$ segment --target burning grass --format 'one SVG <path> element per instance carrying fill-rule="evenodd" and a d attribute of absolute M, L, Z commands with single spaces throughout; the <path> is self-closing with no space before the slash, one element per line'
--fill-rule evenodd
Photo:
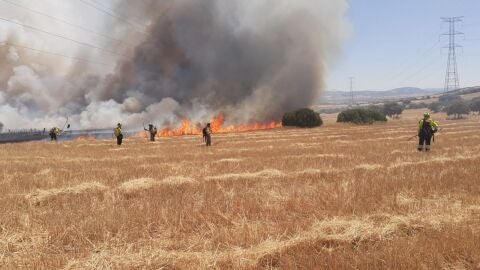
<path fill-rule="evenodd" d="M 240 125 L 225 125 L 225 115 L 221 113 L 213 118 L 210 123 L 212 132 L 217 134 L 228 133 L 234 133 L 250 131 L 263 130 L 278 128 L 282 126 L 281 122 L 277 122 L 275 121 L 267 123 L 256 123 Z M 183 119 L 180 127 L 174 128 L 170 128 L 168 127 L 164 128 L 157 133 L 157 137 L 169 137 L 189 135 L 201 135 L 203 127 L 201 124 L 195 124 L 191 121 L 187 119 Z M 148 139 L 149 138 L 148 131 L 143 131 L 138 134 L 134 137 Z"/>
<path fill-rule="evenodd" d="M 123 147 L 117 147 L 113 141 L 90 140 L 86 143 L 77 141 L 61 143 L 30 143 L 0 146 L 0 186 L 4 194 L 0 199 L 0 263 L 5 269 L 234 269 L 347 269 L 355 268 L 382 269 L 475 269 L 480 267 L 480 220 L 479 137 L 471 135 L 479 132 L 478 115 L 456 122 L 448 121 L 448 132 L 440 133 L 431 153 L 417 153 L 415 141 L 406 142 L 406 138 L 415 133 L 416 117 L 422 112 L 414 111 L 391 123 L 366 126 L 340 125 L 327 118 L 324 127 L 316 129 L 279 129 L 246 133 L 223 133 L 214 135 L 214 146 L 210 148 L 201 147 L 201 137 L 160 138 L 154 145 L 141 138 L 126 139 Z M 434 115 L 442 123 L 443 116 Z"/>

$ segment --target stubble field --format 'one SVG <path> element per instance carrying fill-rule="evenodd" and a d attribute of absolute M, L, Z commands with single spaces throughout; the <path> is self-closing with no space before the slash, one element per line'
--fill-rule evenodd
<path fill-rule="evenodd" d="M 141 139 L 127 139 L 122 147 L 117 147 L 113 141 L 89 140 L 54 143 L 32 143 L 0 145 L 0 268 L 7 269 L 417 269 L 480 269 L 480 117 L 472 116 L 465 120 L 447 121 L 444 115 L 433 115 L 443 127 L 430 153 L 417 153 L 415 140 L 407 141 L 416 131 L 416 122 L 422 111 L 408 111 L 402 118 L 385 124 L 358 126 L 334 123 L 333 116 L 327 117 L 325 126 L 313 129 L 282 129 L 243 133 L 214 135 L 212 148 L 204 147 L 199 137 L 162 138 L 153 144 Z"/>

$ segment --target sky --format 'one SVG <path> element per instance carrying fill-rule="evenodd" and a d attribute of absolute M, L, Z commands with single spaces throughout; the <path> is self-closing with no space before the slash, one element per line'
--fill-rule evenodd
<path fill-rule="evenodd" d="M 343 50 L 336 62 L 331 65 L 327 81 L 327 90 L 349 90 L 349 76 L 354 77 L 353 90 L 386 90 L 400 87 L 443 88 L 447 63 L 448 49 L 441 47 L 448 46 L 448 37 L 440 35 L 448 30 L 448 24 L 440 22 L 442 17 L 464 16 L 463 21 L 457 25 L 458 30 L 466 34 L 462 36 L 457 36 L 457 43 L 463 47 L 457 49 L 457 58 L 460 87 L 476 86 L 480 85 L 479 67 L 480 63 L 480 0 L 474 0 L 350 0 L 347 15 L 351 25 L 351 31 L 349 37 L 343 46 Z"/>

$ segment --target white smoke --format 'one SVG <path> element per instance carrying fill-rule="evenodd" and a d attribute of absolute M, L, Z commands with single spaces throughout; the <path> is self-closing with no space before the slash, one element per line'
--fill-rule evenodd
<path fill-rule="evenodd" d="M 322 91 L 327 68 L 338 53 L 347 32 L 345 13 L 347 6 L 346 0 L 301 0 L 223 1 L 219 0 L 135 1 L 117 0 L 99 2 L 102 9 L 111 10 L 120 16 L 116 18 L 80 2 L 45 0 L 40 3 L 32 1 L 18 1 L 17 3 L 107 35 L 107 38 L 60 23 L 7 3 L 0 3 L 0 17 L 5 18 L 103 48 L 104 51 L 40 33 L 14 23 L 0 22 L 0 122 L 4 123 L 6 129 L 23 128 L 39 128 L 62 125 L 68 115 L 74 128 L 107 128 L 119 122 L 132 128 L 140 127 L 145 122 L 161 125 L 177 122 L 184 117 L 203 122 L 219 112 L 226 112 L 228 121 L 240 123 L 278 119 L 283 111 L 311 105 Z M 89 62 L 77 61 L 19 47 L 14 44 L 89 60 Z"/>

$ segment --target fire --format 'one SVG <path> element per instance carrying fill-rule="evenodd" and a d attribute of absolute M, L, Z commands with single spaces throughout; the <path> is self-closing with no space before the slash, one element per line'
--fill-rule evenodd
<path fill-rule="evenodd" d="M 259 123 L 240 125 L 236 125 L 224 126 L 225 122 L 225 118 L 224 114 L 219 114 L 211 120 L 210 125 L 213 133 L 229 133 L 250 131 L 259 130 L 278 128 L 282 126 L 281 122 L 277 122 L 273 121 L 269 123 Z M 166 137 L 188 135 L 201 135 L 203 127 L 199 125 L 195 125 L 189 120 L 183 119 L 181 127 L 175 129 L 165 128 L 158 133 L 157 136 L 162 137 Z"/>
<path fill-rule="evenodd" d="M 157 136 L 166 137 L 176 136 L 189 135 L 196 135 L 201 134 L 201 130 L 199 126 L 195 126 L 188 120 L 184 120 L 182 121 L 182 125 L 180 128 L 174 129 L 165 128 L 162 130 L 160 132 Z"/>

